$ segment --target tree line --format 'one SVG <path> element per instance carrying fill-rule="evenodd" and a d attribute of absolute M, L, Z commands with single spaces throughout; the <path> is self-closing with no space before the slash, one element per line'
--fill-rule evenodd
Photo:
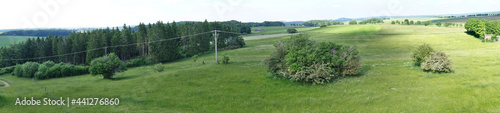
<path fill-rule="evenodd" d="M 135 32 L 131 27 L 124 24 L 121 30 L 117 27 L 78 32 L 73 32 L 67 36 L 55 36 L 49 35 L 44 38 L 30 38 L 23 42 L 18 43 L 5 47 L 0 47 L 0 59 L 24 59 L 22 60 L 0 60 L 0 67 L 12 66 L 18 64 L 22 64 L 26 62 L 36 62 L 41 63 L 47 61 L 52 61 L 56 63 L 62 62 L 77 65 L 85 65 L 89 64 L 91 60 L 113 52 L 123 61 L 127 61 L 144 57 L 156 62 L 167 62 L 208 52 L 214 49 L 214 37 L 212 33 L 206 33 L 215 30 L 219 30 L 231 32 L 240 33 L 241 26 L 234 25 L 222 22 L 209 22 L 205 20 L 204 22 L 188 22 L 184 24 L 178 25 L 174 22 L 170 23 L 164 23 L 160 21 L 148 24 L 140 23 Z M 218 48 L 223 49 L 231 49 L 243 47 L 245 44 L 243 39 L 239 34 L 229 33 L 218 33 Z M 187 36 L 198 33 L 205 33 L 199 35 Z M 149 43 L 158 40 L 167 40 L 165 41 Z M 112 47 L 104 48 L 108 46 L 120 46 L 118 47 Z M 48 56 L 61 55 L 61 56 L 50 57 Z"/>
<path fill-rule="evenodd" d="M 343 22 L 330 20 L 331 21 L 325 20 L 311 20 L 304 22 L 299 25 L 300 27 L 300 25 L 310 27 L 314 27 L 324 25 L 328 26 L 333 25 L 341 25 L 345 24 Z"/>
<path fill-rule="evenodd" d="M 492 41 L 497 40 L 499 40 L 495 37 L 500 35 L 500 21 L 489 21 L 485 19 L 480 20 L 475 18 L 472 18 L 467 21 L 464 26 L 468 33 L 473 35 L 479 38 L 484 41 Z M 491 39 L 487 39 L 485 40 L 485 34 L 492 34 Z"/>
<path fill-rule="evenodd" d="M 425 21 L 421 22 L 422 21 L 416 21 L 416 22 L 412 20 L 405 19 L 404 21 L 395 20 L 397 21 L 391 21 L 391 24 L 409 25 L 422 25 L 427 26 L 435 24 L 435 25 L 439 27 L 443 26 L 446 27 L 450 27 L 457 26 L 455 27 L 464 26 L 461 24 L 457 24 L 449 22 L 442 23 L 441 21 L 438 21 L 434 23 L 433 22 L 432 20 Z"/>

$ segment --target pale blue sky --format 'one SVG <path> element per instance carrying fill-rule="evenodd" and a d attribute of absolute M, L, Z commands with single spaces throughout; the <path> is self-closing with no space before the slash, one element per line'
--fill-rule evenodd
<path fill-rule="evenodd" d="M 500 1 L 496 0 L 390 0 L 281 0 L 6 0 L 0 2 L 1 15 L 0 22 L 0 29 L 23 28 L 93 27 L 122 26 L 124 23 L 134 25 L 140 22 L 150 23 L 160 20 L 167 22 L 176 21 L 201 21 L 206 19 L 209 21 L 214 21 L 237 20 L 246 22 L 253 21 L 258 22 L 267 20 L 278 21 L 300 21 L 316 19 L 335 19 L 343 17 L 352 18 L 379 16 L 396 16 L 419 15 L 448 14 L 481 12 L 500 11 Z M 49 6 L 48 10 L 45 6 Z"/>

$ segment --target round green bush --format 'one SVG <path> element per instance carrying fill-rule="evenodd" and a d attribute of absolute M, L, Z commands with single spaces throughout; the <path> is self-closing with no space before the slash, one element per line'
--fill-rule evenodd
<path fill-rule="evenodd" d="M 91 74 L 95 76 L 98 75 L 102 75 L 104 79 L 111 79 L 112 76 L 117 72 L 123 71 L 127 69 L 126 68 L 124 62 L 119 59 L 114 53 L 110 53 L 110 54 L 97 58 L 91 61 L 90 68 L 89 70 Z"/>
<path fill-rule="evenodd" d="M 428 44 L 424 44 L 419 46 L 418 47 L 417 49 L 413 51 L 412 58 L 413 61 L 416 66 L 420 66 L 421 63 L 424 62 L 424 58 L 431 55 L 432 52 L 435 52 L 433 48 Z"/>
<path fill-rule="evenodd" d="M 161 72 L 164 71 L 164 65 L 161 63 L 159 63 L 154 66 L 154 67 L 157 72 Z"/>

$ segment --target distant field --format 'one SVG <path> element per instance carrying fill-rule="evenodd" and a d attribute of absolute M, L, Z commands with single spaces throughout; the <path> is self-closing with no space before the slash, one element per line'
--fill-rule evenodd
<path fill-rule="evenodd" d="M 473 17 L 461 18 L 457 18 L 441 19 L 432 20 L 435 21 L 447 22 L 458 23 L 464 23 L 468 20 L 472 18 L 476 18 L 482 20 L 480 19 L 485 19 L 489 21 L 496 20 L 500 20 L 500 16 L 487 16 L 485 17 Z"/>
<path fill-rule="evenodd" d="M 244 36 L 248 36 L 263 35 L 276 34 L 280 34 L 287 33 L 287 29 L 290 28 L 295 28 L 297 29 L 299 33 L 305 32 L 315 29 L 320 28 L 318 27 L 252 27 L 252 34 L 246 35 Z M 262 29 L 265 31 L 263 32 L 255 32 L 255 29 Z"/>
<path fill-rule="evenodd" d="M 32 36 L 0 36 L 0 47 L 7 46 L 11 45 L 9 44 L 17 43 L 23 41 L 24 41 L 29 38 L 32 38 Z"/>

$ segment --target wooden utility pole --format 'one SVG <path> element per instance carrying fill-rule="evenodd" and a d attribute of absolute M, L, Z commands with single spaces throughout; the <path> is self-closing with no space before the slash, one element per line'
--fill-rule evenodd
<path fill-rule="evenodd" d="M 215 43 L 215 59 L 216 63 L 218 63 L 217 50 L 217 44 L 218 46 L 217 42 L 217 38 L 218 34 L 217 36 L 217 30 L 214 30 L 215 41 L 214 45 Z"/>

